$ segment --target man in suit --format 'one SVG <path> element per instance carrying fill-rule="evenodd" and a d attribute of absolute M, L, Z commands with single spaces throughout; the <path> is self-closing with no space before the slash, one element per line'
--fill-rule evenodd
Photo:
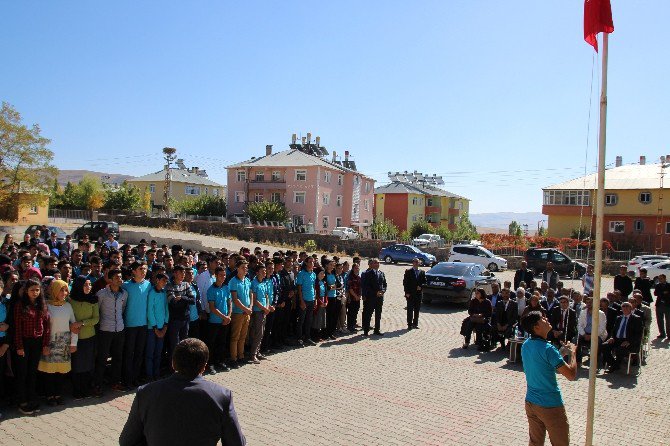
<path fill-rule="evenodd" d="M 558 286 L 558 279 L 559 279 L 557 271 L 554 270 L 553 262 L 547 262 L 545 271 L 543 271 L 542 276 L 542 281 L 547 282 L 550 288 L 556 290 Z"/>
<path fill-rule="evenodd" d="M 550 314 L 550 322 L 553 328 L 551 332 L 551 338 L 553 344 L 559 347 L 563 343 L 576 341 L 577 327 L 577 319 L 575 311 L 570 306 L 570 302 L 567 296 L 561 296 L 559 299 L 559 307 L 554 307 Z"/>
<path fill-rule="evenodd" d="M 528 286 L 533 279 L 533 273 L 527 267 L 527 262 L 522 260 L 521 264 L 521 268 L 515 272 L 513 284 L 515 290 L 519 288 L 520 282 L 524 282 Z"/>
<path fill-rule="evenodd" d="M 501 298 L 497 301 L 495 311 L 496 315 L 496 319 L 494 327 L 494 338 L 493 340 L 494 346 L 499 340 L 503 349 L 505 345 L 505 340 L 511 338 L 513 334 L 513 328 L 518 320 L 518 311 L 517 302 L 511 299 L 510 300 L 511 291 L 507 288 L 503 288 L 500 293 Z"/>
<path fill-rule="evenodd" d="M 187 338 L 179 343 L 175 348 L 172 359 L 172 366 L 176 372 L 171 377 L 142 386 L 138 389 L 127 420 L 119 439 L 121 446 L 142 445 L 216 445 L 219 439 L 223 445 L 243 446 L 247 443 L 239 425 L 232 399 L 231 391 L 202 377 L 209 357 L 208 349 L 202 341 L 194 338 Z"/>
<path fill-rule="evenodd" d="M 619 266 L 619 274 L 614 277 L 614 290 L 617 290 L 621 292 L 622 300 L 626 300 L 633 290 L 633 283 L 632 279 L 628 275 L 626 263 Z"/>
<path fill-rule="evenodd" d="M 627 356 L 629 352 L 635 352 L 639 351 L 642 335 L 642 322 L 640 317 L 633 314 L 633 307 L 631 303 L 627 301 L 622 303 L 622 315 L 618 317 L 612 335 L 603 345 L 603 354 L 606 361 L 610 366 L 607 372 L 614 372 L 620 368 L 621 359 Z"/>
<path fill-rule="evenodd" d="M 556 293 L 554 289 L 548 288 L 546 294 L 546 298 L 541 300 L 540 305 L 544 307 L 548 315 L 552 315 L 551 314 L 555 308 L 559 307 L 559 301 L 555 297 Z"/>
<path fill-rule="evenodd" d="M 418 258 L 414 258 L 412 262 L 412 268 L 407 269 L 404 274 L 403 285 L 406 301 L 407 299 L 407 322 L 408 330 L 414 329 L 418 329 L 418 321 L 422 296 L 422 288 L 426 282 L 425 272 L 419 269 L 420 262 Z"/>
<path fill-rule="evenodd" d="M 383 302 L 384 295 L 387 289 L 387 285 L 384 273 L 378 270 L 380 263 L 378 259 L 373 258 L 368 261 L 369 268 L 362 277 L 362 288 L 363 308 L 362 323 L 364 335 L 368 336 L 370 329 L 371 318 L 373 313 L 375 314 L 375 323 L 374 334 L 380 336 L 384 335 L 380 330 L 380 325 Z"/>

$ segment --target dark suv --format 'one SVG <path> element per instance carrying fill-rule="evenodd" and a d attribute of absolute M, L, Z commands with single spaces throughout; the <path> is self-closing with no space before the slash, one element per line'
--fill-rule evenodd
<path fill-rule="evenodd" d="M 586 264 L 579 262 L 573 260 L 565 254 L 557 249 L 553 248 L 529 248 L 525 254 L 525 259 L 529 268 L 535 275 L 539 275 L 546 269 L 546 265 L 549 261 L 553 262 L 554 268 L 559 275 L 570 277 L 575 279 L 583 276 L 586 271 Z"/>
<path fill-rule="evenodd" d="M 117 222 L 95 221 L 91 221 L 78 228 L 72 232 L 72 236 L 73 240 L 81 240 L 84 235 L 88 235 L 90 241 L 102 241 L 107 240 L 109 232 L 111 232 L 117 240 L 119 237 L 119 226 Z"/>

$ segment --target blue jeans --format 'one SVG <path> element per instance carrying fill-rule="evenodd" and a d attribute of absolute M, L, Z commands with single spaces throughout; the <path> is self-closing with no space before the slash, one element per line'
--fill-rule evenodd
<path fill-rule="evenodd" d="M 163 338 L 159 338 L 155 333 L 153 328 L 149 328 L 147 331 L 147 337 L 145 353 L 145 367 L 147 378 L 151 380 L 158 378 L 160 375 L 161 355 L 163 348 L 165 335 Z"/>
<path fill-rule="evenodd" d="M 180 320 L 169 321 L 168 326 L 167 335 L 169 339 L 168 352 L 168 359 L 171 365 L 172 355 L 177 344 L 182 340 L 188 337 L 189 324 L 188 320 L 181 321 Z"/>

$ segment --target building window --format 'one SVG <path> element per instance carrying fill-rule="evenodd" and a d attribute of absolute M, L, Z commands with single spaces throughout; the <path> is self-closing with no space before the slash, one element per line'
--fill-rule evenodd
<path fill-rule="evenodd" d="M 32 214 L 38 214 L 38 205 L 36 204 L 31 204 L 29 209 L 29 213 Z"/>
<path fill-rule="evenodd" d="M 666 221 L 665 228 L 665 232 L 666 234 L 670 234 L 670 221 L 668 221 L 667 223 Z"/>
<path fill-rule="evenodd" d="M 641 192 L 639 195 L 639 201 L 644 204 L 649 204 L 651 201 L 651 193 L 649 192 Z"/>
<path fill-rule="evenodd" d="M 330 201 L 330 193 L 323 193 L 323 204 L 325 205 L 329 205 Z"/>
<path fill-rule="evenodd" d="M 551 191 L 544 191 L 543 204 L 548 205 L 565 205 L 588 206 L 590 205 L 590 191 L 550 190 Z"/>
<path fill-rule="evenodd" d="M 341 207 L 342 205 L 342 195 L 337 195 L 336 198 L 336 205 L 337 207 Z"/>
<path fill-rule="evenodd" d="M 187 185 L 185 187 L 185 195 L 193 195 L 195 196 L 200 195 L 200 188 L 199 186 Z"/>
<path fill-rule="evenodd" d="M 426 201 L 426 206 L 428 207 L 432 207 L 433 205 L 433 199 L 431 198 L 427 198 Z"/>
<path fill-rule="evenodd" d="M 237 171 L 237 182 L 245 182 L 246 180 L 246 171 L 242 170 L 238 170 L 240 171 Z"/>
<path fill-rule="evenodd" d="M 329 226 L 329 218 L 328 216 L 324 216 L 322 219 L 322 225 L 323 229 L 327 229 Z"/>
<path fill-rule="evenodd" d="M 272 181 L 280 181 L 281 179 L 281 173 L 278 171 L 273 171 L 272 174 Z"/>
<path fill-rule="evenodd" d="M 614 233 L 623 233 L 625 230 L 625 222 L 621 221 L 610 221 L 609 224 L 609 232 Z"/>
<path fill-rule="evenodd" d="M 324 174 L 324 180 L 326 183 L 330 183 L 331 181 L 331 177 L 332 175 L 330 171 L 326 171 Z"/>
<path fill-rule="evenodd" d="M 605 205 L 608 206 L 612 206 L 616 205 L 618 201 L 618 198 L 617 194 L 606 194 L 605 197 Z"/>
<path fill-rule="evenodd" d="M 281 193 L 277 192 L 272 192 L 271 195 L 271 202 L 281 202 Z"/>
<path fill-rule="evenodd" d="M 150 193 L 155 193 L 155 184 L 149 184 L 149 189 Z"/>
<path fill-rule="evenodd" d="M 263 193 L 259 192 L 256 192 L 254 196 L 254 201 L 256 202 L 260 202 L 264 201 L 264 197 Z"/>
<path fill-rule="evenodd" d="M 366 182 L 365 183 L 365 194 L 370 193 L 371 189 L 371 185 L 369 181 L 368 181 Z"/>
<path fill-rule="evenodd" d="M 306 181 L 306 170 L 295 170 L 295 181 Z"/>
<path fill-rule="evenodd" d="M 209 191 L 208 187 L 205 187 L 204 190 L 204 194 L 207 195 L 208 195 Z"/>
<path fill-rule="evenodd" d="M 306 192 L 294 192 L 294 203 L 299 204 L 305 204 L 306 196 Z"/>
<path fill-rule="evenodd" d="M 237 203 L 241 203 L 245 201 L 245 193 L 242 191 L 236 191 L 235 194 L 235 202 Z"/>
<path fill-rule="evenodd" d="M 337 184 L 341 186 L 342 184 L 343 186 L 343 176 L 342 174 L 338 174 L 337 180 Z"/>
<path fill-rule="evenodd" d="M 219 190 L 218 188 L 214 188 L 213 191 L 213 195 L 216 197 L 220 196 L 219 195 Z"/>
<path fill-rule="evenodd" d="M 419 206 L 423 205 L 423 198 L 421 197 L 413 197 L 412 200 L 412 205 Z"/>
<path fill-rule="evenodd" d="M 341 227 L 342 225 L 342 217 L 336 217 L 335 224 L 336 227 Z"/>
<path fill-rule="evenodd" d="M 462 201 L 458 201 L 456 207 L 458 210 L 462 210 L 463 208 L 463 203 Z"/>
<path fill-rule="evenodd" d="M 255 181 L 260 182 L 266 181 L 265 180 L 265 178 L 264 171 L 257 171 L 255 174 Z"/>
<path fill-rule="evenodd" d="M 635 220 L 634 223 L 634 230 L 637 232 L 642 232 L 644 229 L 644 221 L 642 220 Z"/>
<path fill-rule="evenodd" d="M 370 209 L 369 203 L 369 199 L 365 199 L 364 202 L 364 209 L 365 211 L 369 211 Z"/>

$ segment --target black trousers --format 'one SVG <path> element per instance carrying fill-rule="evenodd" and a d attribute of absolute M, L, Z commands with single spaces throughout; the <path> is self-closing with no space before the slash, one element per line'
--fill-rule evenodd
<path fill-rule="evenodd" d="M 84 397 L 90 395 L 91 389 L 91 380 L 92 376 L 91 372 L 86 372 L 76 373 L 72 372 L 72 379 L 73 395 L 75 398 Z"/>
<path fill-rule="evenodd" d="M 326 308 L 326 336 L 332 336 L 335 332 L 341 309 L 341 302 L 335 297 L 329 298 Z"/>
<path fill-rule="evenodd" d="M 217 323 L 208 323 L 208 340 L 207 344 L 210 352 L 210 359 L 209 364 L 222 364 L 225 358 L 229 358 L 229 350 L 230 340 L 231 324 L 224 325 Z"/>
<path fill-rule="evenodd" d="M 285 343 L 288 333 L 289 321 L 291 310 L 288 303 L 283 307 L 276 307 L 274 314 L 274 319 L 271 334 L 272 344 L 275 346 L 280 346 Z"/>
<path fill-rule="evenodd" d="M 617 339 L 615 338 L 612 344 L 604 343 L 602 349 L 604 361 L 611 367 L 618 368 L 623 358 L 627 358 L 628 354 L 632 351 L 630 343 L 627 348 L 621 345 L 626 339 Z"/>
<path fill-rule="evenodd" d="M 591 340 L 585 340 L 584 336 L 578 336 L 578 342 L 576 352 L 576 359 L 578 363 L 581 363 L 582 358 L 583 354 L 582 351 L 582 347 L 586 347 L 590 351 Z M 599 355 L 603 352 L 602 345 L 603 347 L 602 340 L 598 336 L 598 351 L 601 352 Z"/>
<path fill-rule="evenodd" d="M 461 335 L 463 335 L 465 339 L 465 343 L 470 344 L 472 332 L 475 332 L 478 336 L 478 343 L 481 344 L 484 340 L 484 336 L 489 336 L 491 332 L 491 326 L 489 322 L 480 323 L 476 323 L 472 321 L 473 320 L 469 317 L 463 321 L 461 329 Z"/>
<path fill-rule="evenodd" d="M 146 344 L 147 328 L 146 326 L 139 327 L 125 327 L 124 354 L 124 380 L 126 385 L 130 386 L 138 380 L 141 372 L 144 359 L 144 353 Z"/>
<path fill-rule="evenodd" d="M 45 385 L 45 389 L 47 398 L 61 396 L 61 389 L 65 374 L 59 373 L 45 373 L 43 374 Z"/>
<path fill-rule="evenodd" d="M 369 332 L 371 324 L 372 313 L 374 313 L 375 317 L 375 326 L 374 331 L 376 332 L 380 331 L 380 325 L 383 303 L 383 296 L 375 296 L 364 297 L 363 304 L 362 327 L 365 333 Z"/>
<path fill-rule="evenodd" d="M 411 295 L 407 298 L 407 325 L 413 327 L 418 326 L 418 322 L 421 304 L 421 293 L 417 294 Z"/>
<path fill-rule="evenodd" d="M 360 300 L 351 299 L 347 304 L 347 326 L 350 331 L 352 331 L 356 328 L 357 318 L 360 308 Z"/>
<path fill-rule="evenodd" d="M 102 386 L 107 360 L 111 354 L 112 362 L 112 367 L 111 382 L 116 383 L 120 382 L 122 378 L 122 364 L 124 348 L 125 331 L 115 332 L 109 332 L 100 330 L 97 335 L 98 347 L 96 358 L 95 376 L 94 378 L 96 386 Z"/>
<path fill-rule="evenodd" d="M 315 301 L 305 302 L 306 306 L 304 310 L 299 308 L 299 304 L 298 307 L 299 312 L 296 327 L 296 338 L 305 340 L 305 341 L 310 339 L 312 322 L 313 318 L 314 308 Z"/>
<path fill-rule="evenodd" d="M 23 337 L 24 356 L 17 356 L 16 373 L 16 383 L 17 397 L 19 404 L 24 404 L 35 400 L 36 393 L 37 368 L 41 356 L 42 346 L 42 337 L 38 338 L 27 338 Z"/>
<path fill-rule="evenodd" d="M 260 348 L 261 352 L 266 351 L 270 348 L 271 340 L 272 333 L 276 319 L 276 310 L 273 312 L 271 312 L 266 315 L 266 319 L 265 323 L 264 332 Z"/>

